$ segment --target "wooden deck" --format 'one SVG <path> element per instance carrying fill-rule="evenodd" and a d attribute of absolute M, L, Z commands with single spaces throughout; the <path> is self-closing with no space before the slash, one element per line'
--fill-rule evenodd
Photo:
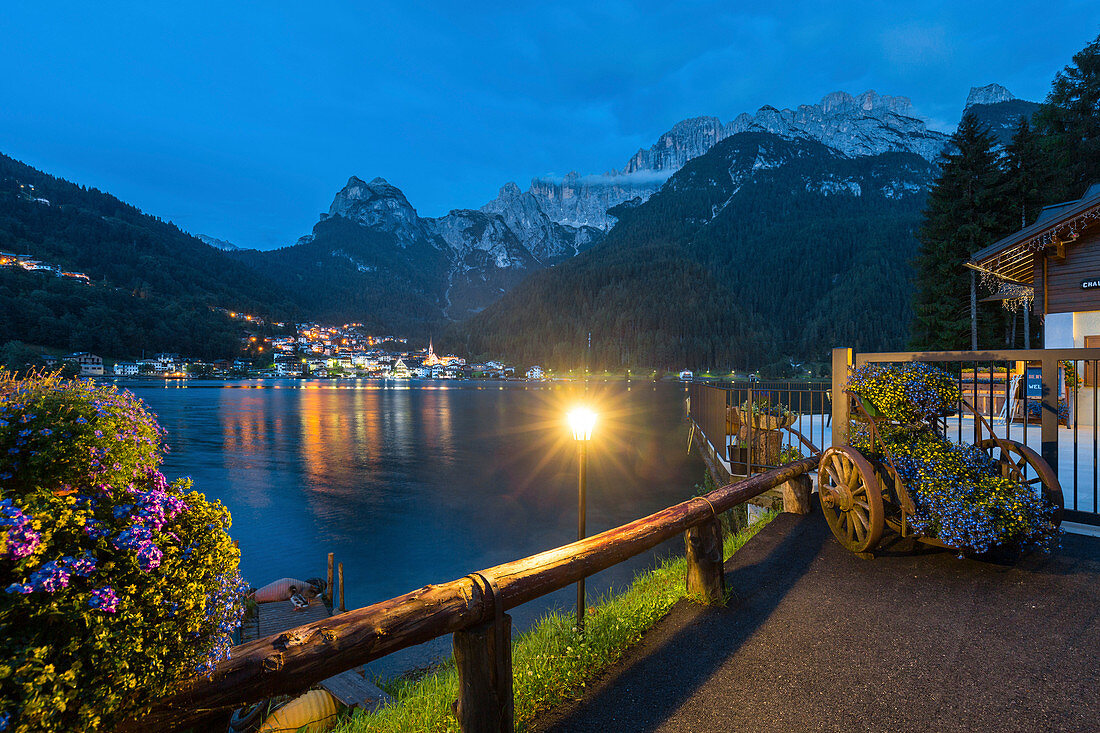
<path fill-rule="evenodd" d="M 241 630 L 242 643 L 246 643 L 291 629 L 298 626 L 331 617 L 332 613 L 321 598 L 317 597 L 311 600 L 307 608 L 298 611 L 289 600 L 258 604 L 257 616 L 244 623 Z M 372 711 L 388 703 L 391 697 L 367 679 L 365 667 L 360 668 L 346 671 L 322 681 L 320 685 L 347 706 Z"/>
<path fill-rule="evenodd" d="M 297 611 L 290 600 L 258 604 L 258 615 L 242 626 L 242 644 L 285 631 L 291 628 L 330 617 L 331 613 L 319 596 L 310 601 L 309 607 Z"/>

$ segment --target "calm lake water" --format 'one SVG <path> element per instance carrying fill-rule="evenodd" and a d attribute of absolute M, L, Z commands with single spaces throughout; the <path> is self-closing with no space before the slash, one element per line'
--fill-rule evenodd
<path fill-rule="evenodd" d="M 476 382 L 283 381 L 261 380 L 234 382 L 121 382 L 155 410 L 172 446 L 163 470 L 168 477 L 191 476 L 197 489 L 227 505 L 233 515 L 232 535 L 240 544 L 244 577 L 255 587 L 281 577 L 324 577 L 327 551 L 344 563 L 347 607 L 359 607 L 567 543 L 576 537 L 577 451 L 564 422 L 564 413 L 579 400 L 580 390 L 570 385 Z M 619 383 L 591 386 L 589 397 L 600 415 L 589 453 L 588 530 L 592 535 L 688 498 L 702 476 L 702 462 L 687 453 L 686 394 L 681 384 Z M 682 551 L 682 540 L 674 539 L 652 552 L 589 579 L 589 596 L 626 585 L 638 570 L 651 567 L 657 557 Z M 396 672 L 450 655 L 449 637 L 377 661 L 370 666 L 377 672 Z M 518 628 L 526 628 L 550 607 L 573 608 L 576 592 L 571 587 L 511 611 Z"/>

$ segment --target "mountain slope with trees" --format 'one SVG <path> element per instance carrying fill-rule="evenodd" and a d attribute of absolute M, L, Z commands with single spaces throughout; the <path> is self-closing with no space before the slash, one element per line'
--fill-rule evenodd
<path fill-rule="evenodd" d="M 197 298 L 223 307 L 265 314 L 293 308 L 293 299 L 271 282 L 220 251 L 164 221 L 97 189 L 80 186 L 46 174 L 0 153 L 0 251 L 31 255 L 36 259 L 88 274 L 94 282 L 105 282 L 141 297 Z"/>
<path fill-rule="evenodd" d="M 729 137 L 683 167 L 646 203 L 614 209 L 619 222 L 604 242 L 576 258 L 533 276 L 484 312 L 450 331 L 451 344 L 475 354 L 503 353 L 515 360 L 561 368 L 580 367 L 588 357 L 593 368 L 643 367 L 744 369 L 784 363 L 787 357 L 825 359 L 828 348 L 841 341 L 863 349 L 897 347 L 905 340 L 909 304 L 896 294 L 907 291 L 916 228 L 934 170 L 926 160 L 909 152 L 850 158 L 818 142 L 749 131 Z M 587 333 L 592 332 L 591 355 L 586 354 Z"/>

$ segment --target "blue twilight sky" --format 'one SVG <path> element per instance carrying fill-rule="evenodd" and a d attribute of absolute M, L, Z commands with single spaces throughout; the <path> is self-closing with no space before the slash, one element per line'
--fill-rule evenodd
<path fill-rule="evenodd" d="M 262 249 L 288 244 L 308 231 L 349 176 L 384 177 L 402 189 L 422 216 L 482 205 L 509 179 L 525 185 L 536 175 L 601 172 L 623 166 L 632 153 L 687 116 L 715 115 L 726 121 L 743 111 L 810 103 L 837 89 L 909 96 L 918 112 L 941 130 L 955 126 L 969 87 L 998 81 L 1022 98 L 1042 100 L 1055 73 L 1100 32 L 1100 4 L 1093 0 L 1030 2 L 783 2 L 695 1 L 414 2 L 71 2 L 2 0 L 0 35 L 0 151 L 55 175 L 98 187 L 186 229 Z"/>

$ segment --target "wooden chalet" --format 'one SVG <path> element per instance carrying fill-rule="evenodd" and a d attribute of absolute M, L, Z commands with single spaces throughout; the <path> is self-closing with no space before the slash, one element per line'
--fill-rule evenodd
<path fill-rule="evenodd" d="M 981 274 L 984 283 L 998 291 L 1000 298 L 1016 297 L 1031 301 L 1031 310 L 1042 317 L 1043 348 L 1100 347 L 1100 182 L 1092 185 L 1081 199 L 1045 207 L 1035 223 L 975 253 L 966 265 Z"/>
<path fill-rule="evenodd" d="M 996 292 L 989 300 L 1015 299 L 1023 304 L 1026 325 L 1031 310 L 1042 318 L 1042 348 L 1100 348 L 1100 182 L 1089 187 L 1081 199 L 1045 207 L 1033 224 L 975 253 L 966 265 L 980 274 L 984 284 Z M 1091 422 L 1098 376 L 1092 373 L 1093 367 L 1086 367 L 1082 390 L 1071 409 L 1084 421 Z"/>

